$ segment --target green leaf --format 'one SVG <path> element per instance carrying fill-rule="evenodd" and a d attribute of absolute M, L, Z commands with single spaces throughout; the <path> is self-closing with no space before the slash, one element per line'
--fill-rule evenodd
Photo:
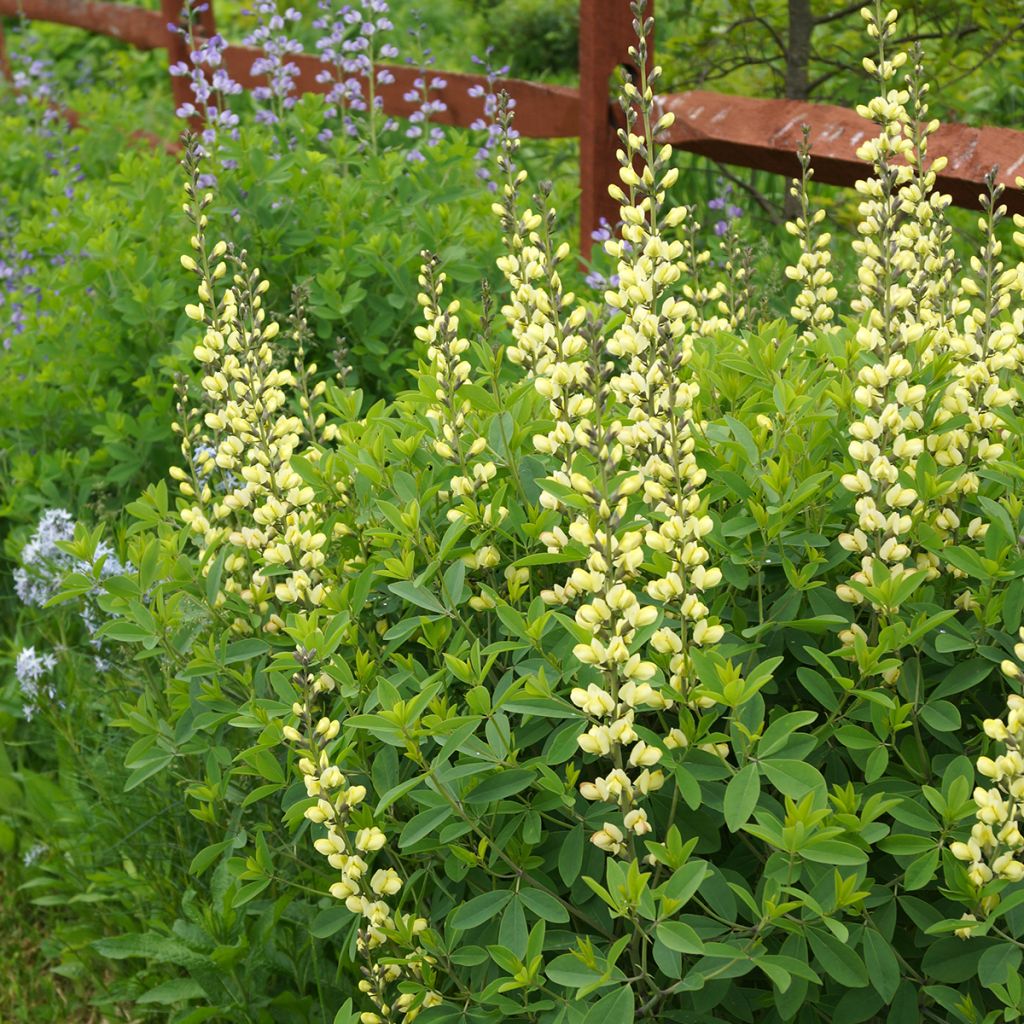
<path fill-rule="evenodd" d="M 931 701 L 923 706 L 920 711 L 920 716 L 923 722 L 932 730 L 938 732 L 953 732 L 961 728 L 961 716 L 956 707 L 948 701 L 939 699 Z"/>
<path fill-rule="evenodd" d="M 190 864 L 189 873 L 200 877 L 218 857 L 233 844 L 233 837 L 206 847 L 198 852 L 193 858 Z"/>
<path fill-rule="evenodd" d="M 708 866 L 707 861 L 697 860 L 688 862 L 674 872 L 672 876 L 663 887 L 664 895 L 669 898 L 678 901 L 681 905 L 686 903 L 696 893 L 707 874 Z"/>
<path fill-rule="evenodd" d="M 545 891 L 534 888 L 524 888 L 519 891 L 519 896 L 525 906 L 540 918 L 551 923 L 566 923 L 569 919 L 569 913 L 563 905 L 556 897 Z"/>
<path fill-rule="evenodd" d="M 755 958 L 756 964 L 766 975 L 772 982 L 776 989 L 780 992 L 786 992 L 792 983 L 792 976 L 782 967 L 765 958 L 761 958 Z"/>
<path fill-rule="evenodd" d="M 156 986 L 137 997 L 135 1001 L 140 1004 L 153 1004 L 170 1005 L 181 1002 L 205 997 L 206 993 L 199 983 L 189 978 L 176 978 Z"/>
<path fill-rule="evenodd" d="M 824 779 L 818 770 L 806 762 L 790 759 L 768 759 L 761 762 L 761 766 L 772 785 L 785 795 L 799 800 L 810 791 L 825 785 Z"/>
<path fill-rule="evenodd" d="M 389 585 L 390 590 L 405 601 L 416 606 L 436 614 L 445 614 L 445 609 L 432 592 L 422 586 L 418 586 L 410 581 L 399 581 Z"/>
<path fill-rule="evenodd" d="M 823 864 L 833 864 L 837 866 L 854 866 L 866 863 L 868 856 L 866 852 L 849 843 L 831 839 L 816 840 L 812 838 L 798 848 L 798 852 L 804 859 Z"/>
<path fill-rule="evenodd" d="M 1018 972 L 1022 961 L 1022 952 L 1019 946 L 1007 942 L 1003 942 L 984 951 L 978 962 L 978 977 L 982 984 L 990 988 L 995 985 L 1006 985 L 1009 975 Z"/>
<path fill-rule="evenodd" d="M 309 928 L 310 934 L 315 938 L 326 938 L 332 936 L 344 927 L 351 924 L 353 919 L 351 914 L 344 905 L 326 907 L 317 914 Z"/>
<path fill-rule="evenodd" d="M 509 902 L 505 908 L 501 918 L 498 936 L 498 943 L 521 959 L 526 955 L 528 939 L 528 929 L 522 901 L 516 895 Z"/>
<path fill-rule="evenodd" d="M 668 949 L 685 954 L 700 955 L 704 953 L 704 944 L 695 930 L 690 926 L 682 922 L 670 921 L 658 925 L 656 931 L 657 937 Z"/>
<path fill-rule="evenodd" d="M 265 641 L 255 638 L 249 638 L 228 644 L 223 659 L 223 664 L 228 664 L 251 660 L 260 656 L 269 650 L 269 646 Z"/>
<path fill-rule="evenodd" d="M 474 897 L 454 910 L 450 915 L 448 921 L 450 927 L 464 931 L 477 927 L 494 917 L 509 901 L 513 895 L 512 891 L 504 890 L 499 890 Z"/>
<path fill-rule="evenodd" d="M 535 772 L 530 769 L 521 768 L 502 771 L 492 775 L 482 781 L 463 797 L 464 802 L 470 804 L 488 804 L 520 792 L 531 784 L 535 777 Z"/>
<path fill-rule="evenodd" d="M 891 1002 L 900 984 L 900 969 L 897 957 L 891 946 L 881 934 L 872 928 L 865 928 L 863 940 L 864 957 L 871 984 L 886 1003 Z"/>
<path fill-rule="evenodd" d="M 134 769 L 127 778 L 124 785 L 124 792 L 129 792 L 173 762 L 174 753 L 162 754 L 151 760 L 145 762 Z"/>
<path fill-rule="evenodd" d="M 631 986 L 627 985 L 618 988 L 601 999 L 591 1007 L 584 1019 L 583 1024 L 634 1024 L 635 1018 L 635 1005 L 634 994 Z"/>
<path fill-rule="evenodd" d="M 429 834 L 438 830 L 442 824 L 446 822 L 452 813 L 451 806 L 445 805 L 425 810 L 416 815 L 406 823 L 399 837 L 399 847 L 404 848 L 413 846 Z"/>
<path fill-rule="evenodd" d="M 350 996 L 337 1012 L 333 1020 L 332 1024 L 358 1024 L 360 1014 L 353 1008 L 352 1000 Z"/>
<path fill-rule="evenodd" d="M 565 835 L 559 849 L 558 858 L 558 871 L 564 886 L 571 886 L 579 875 L 582 865 L 585 838 L 582 824 L 578 824 Z"/>
<path fill-rule="evenodd" d="M 760 795 L 760 775 L 756 764 L 749 763 L 731 778 L 726 788 L 724 799 L 724 811 L 725 823 L 731 832 L 735 832 L 747 822 L 756 806 Z"/>
<path fill-rule="evenodd" d="M 772 721 L 758 741 L 757 748 L 758 756 L 762 758 L 770 757 L 785 746 L 793 732 L 802 727 L 811 724 L 818 716 L 816 712 L 810 711 L 801 711 L 784 714 Z"/>
<path fill-rule="evenodd" d="M 904 879 L 904 886 L 909 892 L 923 888 L 931 882 L 935 875 L 938 867 L 940 851 L 936 848 L 926 852 L 916 859 L 907 867 Z"/>
<path fill-rule="evenodd" d="M 232 902 L 232 907 L 237 908 L 242 906 L 249 902 L 257 896 L 270 885 L 272 878 L 266 877 L 248 883 L 242 886 L 236 894 Z"/>
<path fill-rule="evenodd" d="M 809 945 L 822 969 L 842 985 L 851 988 L 861 988 L 867 986 L 869 982 L 868 973 L 864 963 L 855 951 L 835 937 L 831 932 L 808 929 L 806 935 Z"/>
<path fill-rule="evenodd" d="M 931 699 L 945 698 L 972 688 L 983 681 L 995 670 L 996 666 L 991 662 L 983 658 L 978 658 L 959 662 L 949 671 L 933 693 Z"/>
<path fill-rule="evenodd" d="M 98 940 L 92 943 L 93 948 L 102 956 L 114 959 L 124 959 L 132 957 L 140 957 L 162 963 L 172 963 L 191 971 L 210 967 L 210 962 L 208 958 L 192 950 L 178 939 L 151 933 L 131 933 L 124 935 Z"/>

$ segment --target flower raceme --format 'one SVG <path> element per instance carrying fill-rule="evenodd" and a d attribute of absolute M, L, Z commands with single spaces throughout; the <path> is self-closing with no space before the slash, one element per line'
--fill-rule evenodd
<path fill-rule="evenodd" d="M 280 334 L 279 322 L 268 316 L 263 301 L 270 284 L 223 240 L 209 247 L 205 237 L 213 194 L 200 191 L 199 153 L 193 142 L 184 160 L 188 176 L 185 209 L 194 229 L 191 253 L 181 257 L 182 268 L 198 277 L 197 301 L 185 310 L 203 333 L 193 352 L 202 369 L 202 404 L 193 407 L 182 384 L 177 427 L 187 468 L 172 469 L 183 499 L 179 514 L 197 543 L 204 575 L 219 561 L 223 569 L 215 605 L 234 609 L 233 631 L 279 633 L 295 620 L 306 621 L 331 597 L 331 575 L 325 570 L 331 540 L 349 532 L 342 521 L 328 529 L 327 520 L 345 505 L 348 480 L 333 482 L 334 505 L 328 508 L 292 464 L 298 456 L 315 467 L 339 434 L 319 405 L 326 383 L 307 386 L 317 367 L 298 364 L 296 372 L 276 366 L 273 342 Z M 360 988 L 380 1011 L 364 1012 L 363 1021 L 399 1021 L 410 1024 L 423 1008 L 436 1005 L 440 996 L 422 981 L 431 966 L 417 951 L 417 935 L 427 926 L 424 918 L 396 913 L 389 900 L 401 892 L 403 881 L 393 868 L 376 866 L 375 857 L 387 844 L 386 833 L 365 814 L 366 786 L 349 781 L 333 757 L 343 723 L 317 709 L 336 687 L 329 673 L 314 670 L 315 654 L 300 647 L 296 654 L 294 723 L 283 726 L 282 735 L 298 752 L 298 767 L 311 802 L 304 817 L 327 832 L 313 844 L 340 876 L 328 891 L 364 922 L 356 944 L 366 963 Z M 408 951 L 404 968 L 378 960 L 374 952 L 392 940 Z M 415 977 L 419 992 L 396 992 L 397 983 Z M 297 313 L 295 337 L 300 352 L 304 319 Z"/>

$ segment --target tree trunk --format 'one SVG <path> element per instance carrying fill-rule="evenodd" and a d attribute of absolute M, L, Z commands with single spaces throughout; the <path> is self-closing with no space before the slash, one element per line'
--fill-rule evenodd
<path fill-rule="evenodd" d="M 788 0 L 788 31 L 786 53 L 785 96 L 788 99 L 804 101 L 808 100 L 809 68 L 811 39 L 814 23 L 810 0 Z M 784 212 L 788 220 L 798 215 L 799 203 L 787 190 L 784 202 Z"/>

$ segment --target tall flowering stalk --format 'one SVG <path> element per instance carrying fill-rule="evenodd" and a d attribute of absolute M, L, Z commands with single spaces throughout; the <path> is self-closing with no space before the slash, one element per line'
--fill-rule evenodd
<path fill-rule="evenodd" d="M 880 95 L 857 111 L 879 125 L 879 135 L 858 148 L 858 156 L 872 164 L 876 176 L 859 182 L 861 224 L 854 248 L 861 259 L 854 311 L 864 319 L 855 337 L 862 354 L 853 398 L 857 417 L 851 425 L 849 452 L 856 469 L 842 476 L 841 485 L 856 496 L 857 528 L 839 537 L 842 547 L 861 556 L 861 568 L 851 579 L 857 586 L 841 585 L 836 589 L 842 600 L 858 605 L 865 598 L 860 588 L 900 579 L 914 570 L 911 534 L 918 495 L 914 482 L 917 460 L 926 446 L 923 435 L 926 386 L 917 379 L 931 339 L 914 313 L 915 293 L 910 284 L 917 266 L 912 241 L 915 220 L 906 221 L 903 208 L 927 202 L 917 177 L 922 144 L 910 128 L 909 91 L 890 87 L 900 68 L 908 61 L 906 52 L 886 56 L 886 43 L 895 33 L 896 11 L 883 14 L 879 3 L 874 10 L 863 9 L 869 35 L 878 41 L 878 62 L 865 58 L 865 66 L 879 83 Z"/>
<path fill-rule="evenodd" d="M 329 119 L 339 118 L 344 132 L 355 138 L 366 132 L 366 143 L 375 153 L 381 134 L 394 128 L 393 119 L 383 119 L 383 100 L 377 93 L 377 86 L 391 80 L 390 72 L 379 68 L 380 78 L 374 69 L 379 59 L 394 60 L 399 56 L 398 48 L 386 38 L 394 28 L 386 0 L 359 0 L 358 4 L 339 4 L 338 0 L 320 0 L 318 7 L 321 13 L 313 25 L 323 33 L 316 44 L 325 67 L 317 76 L 318 83 L 329 84 L 326 111 Z M 332 137 L 334 130 L 327 124 L 321 134 L 324 139 Z"/>
<path fill-rule="evenodd" d="M 405 131 L 406 137 L 415 143 L 406 155 L 411 162 L 421 162 L 425 159 L 418 145 L 435 146 L 445 137 L 441 126 L 427 127 L 433 116 L 447 110 L 447 105 L 439 96 L 447 87 L 446 79 L 429 72 L 435 60 L 429 47 L 425 46 L 423 39 L 424 25 L 409 29 L 416 55 L 408 60 L 417 67 L 418 73 L 411 89 L 404 94 L 405 101 L 419 105 L 409 117 L 409 125 Z"/>
<path fill-rule="evenodd" d="M 1020 694 L 1011 694 L 1007 699 L 1007 714 L 1005 719 L 986 719 L 983 724 L 985 735 L 994 742 L 1002 745 L 1004 751 L 993 758 L 984 755 L 977 760 L 977 771 L 993 785 L 976 787 L 973 796 L 977 807 L 976 820 L 968 840 L 955 842 L 949 846 L 954 857 L 968 865 L 967 874 L 970 883 L 979 889 L 994 879 L 1018 882 L 1024 879 L 1024 797 L 1024 700 Z"/>
<path fill-rule="evenodd" d="M 314 491 L 291 466 L 291 457 L 303 450 L 314 459 L 319 457 L 309 442 L 332 439 L 335 428 L 324 424 L 320 438 L 310 437 L 306 422 L 289 412 L 287 402 L 297 383 L 291 370 L 275 366 L 271 342 L 279 333 L 279 322 L 267 316 L 262 300 L 270 284 L 223 240 L 210 247 L 205 237 L 212 194 L 202 192 L 198 150 L 193 143 L 187 154 L 186 212 L 193 224 L 192 254 L 181 257 L 182 266 L 198 278 L 197 303 L 186 306 L 186 314 L 203 329 L 193 354 L 204 368 L 202 387 L 205 410 L 190 406 L 184 393 L 179 406 L 178 430 L 187 467 L 171 470 L 187 503 L 180 515 L 194 535 L 202 556 L 204 572 L 209 572 L 220 550 L 226 547 L 222 591 L 239 596 L 267 630 L 277 631 L 283 623 L 273 604 L 311 608 L 323 603 L 328 589 L 322 573 L 328 536 L 320 527 L 326 516 L 314 502 Z M 233 623 L 242 632 L 252 625 L 241 615 Z"/>
<path fill-rule="evenodd" d="M 499 99 L 496 87 L 497 80 L 509 73 L 509 65 L 495 68 L 491 62 L 493 47 L 488 47 L 483 58 L 471 54 L 471 61 L 481 69 L 486 79 L 486 84 L 475 84 L 468 89 L 468 96 L 482 100 L 482 115 L 470 124 L 470 129 L 486 133 L 484 141 L 475 154 L 477 165 L 477 176 L 486 183 L 489 191 L 496 192 L 499 187 L 492 177 L 491 165 L 501 141 L 503 128 L 499 116 Z M 507 97 L 505 109 L 514 110 L 515 101 Z"/>
<path fill-rule="evenodd" d="M 257 25 L 245 39 L 245 44 L 262 49 L 263 54 L 252 63 L 251 74 L 266 78 L 266 84 L 254 87 L 252 95 L 257 104 L 256 117 L 258 122 L 274 125 L 280 122 L 284 112 L 294 106 L 297 101 L 294 79 L 299 75 L 299 67 L 288 58 L 302 53 L 302 44 L 287 33 L 288 26 L 301 21 L 301 14 L 291 6 L 281 10 L 277 0 L 254 0 L 252 11 L 247 12 L 256 17 Z"/>
<path fill-rule="evenodd" d="M 799 213 L 796 219 L 786 223 L 786 230 L 799 240 L 800 256 L 795 264 L 786 268 L 787 277 L 799 283 L 800 290 L 790 311 L 792 317 L 804 325 L 803 339 L 811 341 L 817 332 L 833 334 L 840 330 L 840 324 L 834 323 L 835 313 L 834 305 L 838 296 L 831 270 L 831 233 L 814 230 L 825 220 L 825 210 L 812 211 L 809 193 L 809 185 L 813 176 L 810 157 L 809 128 L 805 125 L 803 142 L 798 152 L 802 176 L 793 182 L 790 193 L 797 202 Z"/>
<path fill-rule="evenodd" d="M 16 105 L 28 113 L 41 132 L 48 134 L 60 120 L 58 83 L 52 59 L 34 53 L 39 40 L 31 31 L 23 30 L 16 38 L 17 44 L 9 49 L 8 58 L 11 74 L 10 86 L 13 91 Z M 0 90 L 6 84 L 0 76 Z"/>
<path fill-rule="evenodd" d="M 338 433 L 317 406 L 325 384 L 308 385 L 315 366 L 296 371 L 277 367 L 273 342 L 280 334 L 279 322 L 268 315 L 263 303 L 270 284 L 224 241 L 207 244 L 208 214 L 214 195 L 201 189 L 199 148 L 192 141 L 183 162 L 187 173 L 185 210 L 193 229 L 190 253 L 181 257 L 182 267 L 197 278 L 197 302 L 186 307 L 186 314 L 203 332 L 193 352 L 203 371 L 201 403 L 192 406 L 182 386 L 178 425 L 186 467 L 171 470 L 183 498 L 179 515 L 195 538 L 205 576 L 219 563 L 220 582 L 214 606 L 234 609 L 233 630 L 248 633 L 257 624 L 272 634 L 315 626 L 317 611 L 330 596 L 330 582 L 324 571 L 330 538 L 348 531 L 341 522 L 329 532 L 326 524 L 345 501 L 346 480 L 334 481 L 335 505 L 326 507 L 292 464 L 297 454 L 315 466 Z M 433 968 L 415 938 L 426 928 L 425 918 L 398 912 L 395 902 L 404 881 L 391 866 L 373 866 L 388 839 L 366 806 L 367 787 L 349 781 L 338 766 L 342 721 L 325 706 L 336 686 L 315 652 L 300 645 L 292 656 L 295 700 L 281 736 L 294 748 L 310 804 L 304 811 L 306 819 L 325 830 L 313 845 L 340 874 L 328 891 L 362 920 L 356 946 L 365 963 L 360 988 L 376 1008 L 360 1015 L 364 1024 L 410 1024 L 422 1010 L 441 1002 L 429 983 Z M 300 310 L 292 319 L 292 335 L 300 345 L 305 330 Z M 388 950 L 401 951 L 402 966 Z"/>
<path fill-rule="evenodd" d="M 336 688 L 330 676 L 316 668 L 316 653 L 300 647 L 294 655 L 298 668 L 291 678 L 298 697 L 294 705 L 295 724 L 284 727 L 283 734 L 299 754 L 298 764 L 308 796 L 316 800 L 304 812 L 306 819 L 326 830 L 313 846 L 341 876 L 330 887 L 330 894 L 364 922 L 357 935 L 357 949 L 364 962 L 359 989 L 370 999 L 375 1009 L 361 1013 L 360 1024 L 412 1024 L 422 1009 L 441 1004 L 441 996 L 428 984 L 433 974 L 430 961 L 419 951 L 417 938 L 428 926 L 425 917 L 400 913 L 393 904 L 403 888 L 403 879 L 393 867 L 372 867 L 387 844 L 387 836 L 374 822 L 366 804 L 367 786 L 350 783 L 333 759 L 342 722 L 318 711 L 319 703 Z M 407 952 L 399 962 L 377 956 L 391 944 Z M 406 982 L 406 991 L 398 991 L 399 982 Z"/>
<path fill-rule="evenodd" d="M 181 35 L 189 46 L 189 60 L 174 63 L 169 69 L 171 76 L 188 78 L 193 100 L 178 107 L 176 115 L 186 120 L 201 120 L 200 137 L 204 154 L 211 155 L 217 152 L 219 139 L 224 135 L 235 140 L 238 135 L 239 116 L 230 109 L 228 97 L 241 93 L 242 87 L 232 79 L 223 65 L 223 53 L 228 44 L 218 33 L 203 41 L 198 36 L 199 16 L 206 7 L 197 0 L 190 0 L 184 8 L 184 25 L 168 25 L 170 30 Z M 207 187 L 215 182 L 214 176 L 208 172 L 202 179 L 202 186 Z M 226 168 L 233 166 L 233 160 L 221 157 L 219 163 Z"/>
<path fill-rule="evenodd" d="M 959 471 L 939 499 L 931 523 L 950 544 L 965 535 L 970 539 L 983 537 L 988 527 L 980 515 L 962 523 L 963 501 L 978 492 L 985 467 L 1003 458 L 1010 433 L 999 412 L 1013 412 L 1019 403 L 1019 395 L 1013 384 L 1024 361 L 1024 311 L 1018 308 L 1007 314 L 1021 281 L 1021 265 L 1007 267 L 1002 257 L 1003 246 L 996 233 L 1007 211 L 1000 201 L 1002 190 L 992 173 L 988 174 L 985 192 L 978 197 L 983 210 L 978 222 L 983 240 L 980 253 L 970 258 L 970 275 L 958 281 L 960 298 L 954 305 L 958 311 L 967 306 L 962 321 L 952 323 L 945 333 L 945 348 L 954 358 L 953 378 L 946 386 L 926 443 L 938 466 Z M 958 569 L 951 568 L 952 575 L 964 576 Z"/>
<path fill-rule="evenodd" d="M 40 289 L 31 283 L 36 261 L 32 253 L 15 243 L 13 222 L 8 229 L 0 229 L 0 351 L 10 351 L 16 338 L 24 334 L 26 327 L 26 308 L 30 300 L 35 299 L 37 303 L 41 298 Z"/>
<path fill-rule="evenodd" d="M 639 42 L 630 55 L 641 70 L 639 82 L 624 85 L 627 128 L 621 133 L 620 181 L 610 190 L 619 203 L 623 237 L 606 239 L 605 250 L 616 261 L 615 284 L 604 293 L 604 304 L 620 314 L 606 338 L 601 321 L 563 287 L 558 265 L 568 257 L 568 247 L 553 245 L 554 210 L 540 212 L 519 202 L 523 175 L 513 167 L 517 142 L 504 132 L 499 166 L 504 176 L 503 201 L 494 205 L 504 230 L 507 253 L 498 261 L 512 291 L 503 311 L 513 336 L 508 360 L 524 368 L 547 403 L 551 427 L 533 439 L 537 451 L 553 458 L 557 467 L 541 496 L 541 504 L 562 516 L 562 523 L 540 534 L 549 552 L 583 551 L 583 563 L 566 579 L 541 593 L 547 604 L 576 606 L 575 621 L 581 638 L 574 648 L 585 681 L 569 695 L 591 722 L 578 745 L 612 770 L 580 786 L 585 799 L 614 805 L 619 813 L 591 837 L 593 844 L 615 856 L 633 851 L 634 838 L 652 831 L 642 799 L 663 785 L 666 777 L 656 768 L 665 748 L 685 744 L 684 730 L 671 727 L 660 744 L 640 738 L 638 716 L 670 710 L 679 699 L 696 708 L 713 702 L 697 692 L 691 651 L 717 643 L 725 633 L 702 597 L 722 580 L 702 540 L 713 527 L 699 490 L 706 474 L 695 464 L 692 410 L 700 389 L 687 370 L 703 324 L 688 294 L 688 258 L 701 259 L 672 233 L 683 226 L 688 211 L 664 202 L 679 173 L 668 165 L 672 148 L 658 144 L 657 135 L 671 124 L 672 116 L 657 114 L 653 88 L 660 70 L 648 74 L 646 40 L 651 28 L 640 3 L 632 5 Z M 660 669 L 644 655 L 639 635 L 662 618 L 663 624 L 649 640 L 651 655 L 667 662 L 667 687 L 652 685 Z M 646 579 L 641 567 L 647 558 L 655 569 Z M 507 109 L 498 114 L 507 125 Z"/>

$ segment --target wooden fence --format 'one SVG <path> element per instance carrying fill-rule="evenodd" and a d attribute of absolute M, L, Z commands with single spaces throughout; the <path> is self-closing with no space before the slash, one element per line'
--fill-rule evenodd
<path fill-rule="evenodd" d="M 665 97 L 665 106 L 677 116 L 665 139 L 676 147 L 708 156 L 724 163 L 793 176 L 800 170 L 796 155 L 804 123 L 810 126 L 815 178 L 822 182 L 850 187 L 865 171 L 854 152 L 874 129 L 853 111 L 825 104 L 732 96 L 695 90 Z M 635 38 L 627 0 L 580 0 L 580 85 L 575 89 L 512 79 L 499 80 L 498 86 L 515 99 L 516 128 L 526 138 L 578 137 L 580 141 L 580 217 L 582 250 L 589 255 L 592 234 L 602 216 L 614 222 L 617 211 L 606 190 L 618 171 L 616 131 L 622 116 L 611 100 L 613 78 L 621 67 L 630 65 L 628 51 Z M 167 49 L 168 64 L 188 60 L 187 41 L 167 27 L 180 21 L 184 0 L 161 0 L 161 12 L 100 0 L 0 0 L 0 14 L 64 24 L 113 37 L 142 50 Z M 1024 192 L 1014 182 L 1024 171 L 1024 131 L 950 124 L 941 127 L 930 145 L 931 152 L 949 156 L 949 164 L 938 178 L 938 187 L 951 194 L 956 205 L 976 207 L 984 176 L 996 165 L 1005 188 L 1004 201 L 1011 212 L 1024 213 Z M 449 85 L 444 98 L 448 109 L 434 117 L 440 123 L 468 127 L 482 115 L 482 99 L 469 96 L 469 87 L 486 83 L 479 75 L 442 72 Z M 420 72 L 408 66 L 382 65 L 392 72 L 393 83 L 378 87 L 385 113 L 407 117 L 416 107 L 404 98 Z M 261 83 L 250 71 L 260 51 L 250 47 L 229 45 L 222 56 L 230 75 L 247 89 Z M 300 68 L 296 83 L 299 92 L 324 92 L 330 87 L 315 80 L 323 66 L 316 56 L 298 55 L 290 59 Z M 176 106 L 191 100 L 188 80 L 171 76 L 170 89 Z M 208 37 L 216 31 L 212 0 L 206 0 L 209 8 L 200 16 L 201 35 Z M 0 70 L 4 66 L 0 31 Z"/>

